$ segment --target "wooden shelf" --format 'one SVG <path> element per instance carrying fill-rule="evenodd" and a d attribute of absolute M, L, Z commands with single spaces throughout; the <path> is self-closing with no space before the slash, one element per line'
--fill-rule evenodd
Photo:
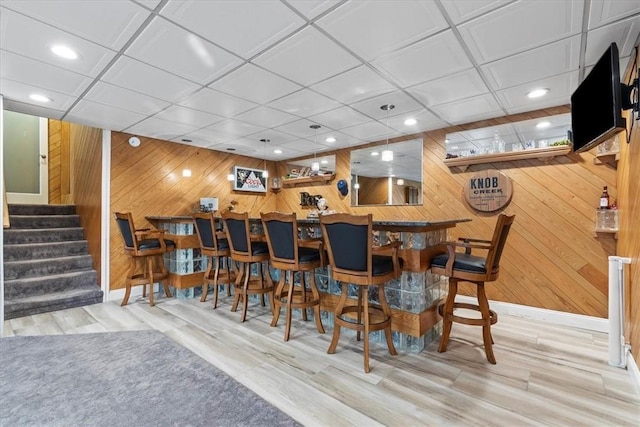
<path fill-rule="evenodd" d="M 594 160 L 594 164 L 600 165 L 601 164 L 609 164 L 613 166 L 617 166 L 617 162 L 619 159 L 619 152 L 615 151 L 613 152 L 605 152 L 597 153 Z"/>
<path fill-rule="evenodd" d="M 335 173 L 330 175 L 320 175 L 307 177 L 284 179 L 280 182 L 283 187 L 292 187 L 296 185 L 314 183 L 318 182 L 322 183 L 330 181 L 335 178 Z"/>
<path fill-rule="evenodd" d="M 573 148 L 569 145 L 551 147 L 499 153 L 444 159 L 444 163 L 449 167 L 457 167 L 464 171 L 471 165 L 498 162 L 512 161 L 530 159 L 539 159 L 546 163 L 550 162 L 554 157 L 569 154 Z"/>

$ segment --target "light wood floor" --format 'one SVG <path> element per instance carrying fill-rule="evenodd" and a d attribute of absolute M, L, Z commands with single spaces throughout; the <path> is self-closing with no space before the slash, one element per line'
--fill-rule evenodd
<path fill-rule="evenodd" d="M 326 354 L 333 328 L 324 335 L 317 334 L 313 321 L 295 321 L 289 342 L 283 342 L 283 315 L 277 328 L 270 327 L 271 316 L 266 309 L 256 304 L 250 305 L 247 323 L 239 323 L 240 312 L 231 313 L 228 299 L 223 297 L 218 309 L 212 310 L 210 301 L 166 299 L 158 297 L 156 307 L 151 307 L 143 300 L 133 301 L 121 309 L 117 301 L 5 321 L 4 335 L 43 335 L 157 329 L 231 376 L 303 424 L 310 426 L 337 426 L 500 425 L 607 426 L 640 425 L 640 402 L 627 371 L 607 365 L 607 334 L 557 326 L 501 315 L 493 330 L 497 365 L 488 364 L 483 353 L 480 328 L 455 324 L 449 349 L 445 354 L 436 352 L 437 342 L 431 344 L 421 353 L 390 356 L 385 346 L 372 344 L 371 374 L 363 373 L 362 343 L 343 335 L 335 355 Z"/>

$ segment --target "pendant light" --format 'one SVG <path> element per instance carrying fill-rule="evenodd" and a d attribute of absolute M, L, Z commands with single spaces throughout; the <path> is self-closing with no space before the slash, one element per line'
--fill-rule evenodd
<path fill-rule="evenodd" d="M 266 161 L 267 143 L 271 140 L 267 139 L 261 139 L 260 141 L 264 143 L 263 165 L 264 165 L 263 169 L 262 176 L 265 180 L 265 187 L 266 185 L 266 180 L 268 177 L 268 171 L 266 165 Z"/>
<path fill-rule="evenodd" d="M 393 161 L 393 153 L 394 152 L 389 149 L 389 135 L 388 133 L 387 138 L 386 148 L 381 154 L 381 160 L 386 162 Z M 389 116 L 389 111 L 395 108 L 396 107 L 392 104 L 386 104 L 379 107 L 383 110 L 387 112 L 387 124 L 386 122 L 387 131 L 389 132 L 388 120 Z"/>
<path fill-rule="evenodd" d="M 312 171 L 317 172 L 320 170 L 320 165 L 318 161 L 317 162 L 316 157 L 315 146 L 314 148 L 314 161 L 312 162 L 311 169 Z M 318 129 L 322 126 L 315 124 L 314 125 L 310 125 L 310 128 L 314 129 L 315 131 L 314 143 L 317 145 L 317 133 Z"/>

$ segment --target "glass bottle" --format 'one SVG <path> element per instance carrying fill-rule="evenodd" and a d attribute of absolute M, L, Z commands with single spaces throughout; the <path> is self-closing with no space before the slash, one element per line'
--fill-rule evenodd
<path fill-rule="evenodd" d="M 608 189 L 607 186 L 604 186 L 602 194 L 601 193 L 599 208 L 602 209 L 609 209 L 610 207 L 610 197 L 608 193 Z"/>

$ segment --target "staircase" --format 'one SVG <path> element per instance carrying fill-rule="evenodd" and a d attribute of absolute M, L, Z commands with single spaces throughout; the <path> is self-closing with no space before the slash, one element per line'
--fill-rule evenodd
<path fill-rule="evenodd" d="M 9 205 L 10 228 L 4 230 L 4 246 L 5 320 L 41 313 L 103 302 L 103 293 L 97 283 L 97 273 L 92 266 L 92 259 L 88 252 L 88 245 L 83 236 L 83 231 L 74 205 Z"/>

